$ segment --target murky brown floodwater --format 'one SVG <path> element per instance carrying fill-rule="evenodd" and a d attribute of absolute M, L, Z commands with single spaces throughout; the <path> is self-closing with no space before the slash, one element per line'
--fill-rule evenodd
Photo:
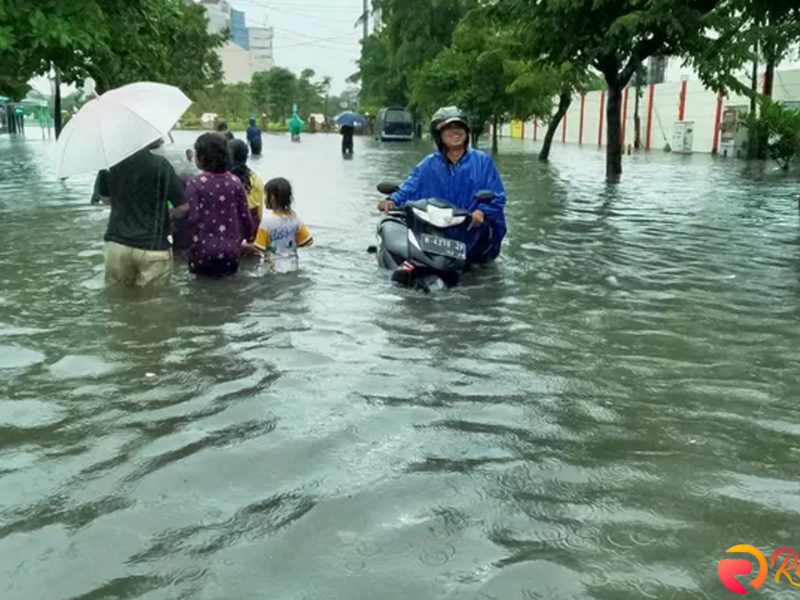
<path fill-rule="evenodd" d="M 728 546 L 747 542 L 767 553 L 784 546 L 800 547 L 800 363 L 800 221 L 793 197 L 800 185 L 781 174 L 747 172 L 741 163 L 655 154 L 626 160 L 626 181 L 616 189 L 604 186 L 602 154 L 556 145 L 552 167 L 541 166 L 520 142 L 504 141 L 499 164 L 508 188 L 510 233 L 502 263 L 468 278 L 458 290 L 428 297 L 394 288 L 364 250 L 374 240 L 376 181 L 403 175 L 429 148 L 357 140 L 355 160 L 342 161 L 336 137 L 306 135 L 301 145 L 269 136 L 264 157 L 252 165 L 263 176 L 289 176 L 296 188 L 297 209 L 314 231 L 318 245 L 302 255 L 302 273 L 268 278 L 250 268 L 229 282 L 194 281 L 181 266 L 170 287 L 156 293 L 108 294 L 102 287 L 102 236 L 108 212 L 88 205 L 92 176 L 57 182 L 52 173 L 53 148 L 29 132 L 28 143 L 0 137 L 0 598 L 4 600 L 443 599 L 509 600 L 728 598 L 715 569 Z M 791 585 L 770 580 L 758 593 L 773 598 L 796 597 Z M 178 155 L 194 138 L 182 132 L 171 151 Z"/>

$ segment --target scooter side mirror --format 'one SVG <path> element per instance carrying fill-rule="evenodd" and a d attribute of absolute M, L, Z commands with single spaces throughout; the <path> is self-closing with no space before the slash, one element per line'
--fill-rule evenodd
<path fill-rule="evenodd" d="M 383 182 L 378 184 L 377 188 L 380 193 L 387 196 L 392 194 L 398 190 L 399 186 L 393 183 Z"/>
<path fill-rule="evenodd" d="M 477 192 L 475 196 L 476 200 L 480 203 L 489 203 L 493 201 L 495 197 L 495 193 L 490 190 L 482 190 Z"/>

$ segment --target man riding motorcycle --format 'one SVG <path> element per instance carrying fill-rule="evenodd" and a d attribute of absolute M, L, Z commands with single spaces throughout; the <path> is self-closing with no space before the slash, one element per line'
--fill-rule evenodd
<path fill-rule="evenodd" d="M 410 201 L 426 198 L 438 198 L 449 202 L 459 208 L 470 211 L 472 215 L 472 225 L 468 231 L 454 229 L 448 236 L 465 242 L 468 248 L 467 261 L 471 263 L 492 261 L 499 255 L 506 228 L 504 210 L 506 199 L 503 183 L 491 158 L 485 152 L 469 148 L 470 128 L 466 115 L 456 107 L 443 107 L 433 115 L 431 122 L 431 133 L 438 149 L 420 162 L 399 189 L 378 205 L 380 211 L 390 211 Z M 478 203 L 475 197 L 480 190 L 492 190 L 495 195 L 491 202 Z"/>

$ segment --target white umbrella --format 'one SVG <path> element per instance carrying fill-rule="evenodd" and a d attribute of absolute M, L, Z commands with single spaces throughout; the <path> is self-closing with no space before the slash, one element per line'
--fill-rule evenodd
<path fill-rule="evenodd" d="M 57 143 L 58 150 L 58 178 L 109 168 L 167 134 L 191 104 L 191 100 L 177 87 L 151 82 L 139 82 L 113 89 L 86 103 L 62 130 Z"/>

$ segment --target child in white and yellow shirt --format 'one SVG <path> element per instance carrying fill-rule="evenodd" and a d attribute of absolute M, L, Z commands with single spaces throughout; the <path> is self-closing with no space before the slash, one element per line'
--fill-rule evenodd
<path fill-rule="evenodd" d="M 254 245 L 257 250 L 265 254 L 267 261 L 273 270 L 280 272 L 288 272 L 296 270 L 299 265 L 297 248 L 310 247 L 313 243 L 313 238 L 309 230 L 292 209 L 293 196 L 290 182 L 283 178 L 274 178 L 267 183 L 265 189 L 266 197 L 264 213 L 256 233 Z"/>

